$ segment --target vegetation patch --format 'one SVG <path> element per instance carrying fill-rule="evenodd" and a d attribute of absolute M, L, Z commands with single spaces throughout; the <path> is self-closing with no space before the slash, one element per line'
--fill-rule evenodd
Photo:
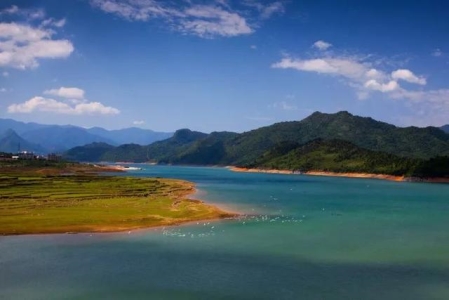
<path fill-rule="evenodd" d="M 22 172 L 21 174 L 0 173 L 0 235 L 48 233 L 83 232 L 109 232 L 178 224 L 189 221 L 230 217 L 231 215 L 200 201 L 185 199 L 186 196 L 194 191 L 194 184 L 185 181 L 155 178 L 135 178 L 91 175 L 87 174 L 65 175 L 43 175 L 39 173 Z"/>

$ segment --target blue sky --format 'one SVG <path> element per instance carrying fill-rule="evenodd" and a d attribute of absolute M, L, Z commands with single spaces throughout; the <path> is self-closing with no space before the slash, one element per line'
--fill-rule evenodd
<path fill-rule="evenodd" d="M 449 4 L 442 0 L 416 1 L 292 1 L 221 0 L 209 1 L 185 0 L 174 1 L 144 0 L 120 0 L 13 1 L 1 0 L 0 5 L 0 117 L 49 124 L 70 124 L 88 127 L 98 126 L 113 129 L 135 126 L 161 131 L 171 131 L 186 128 L 207 132 L 224 130 L 242 132 L 281 121 L 300 120 L 315 111 L 330 112 L 345 110 L 357 115 L 368 116 L 400 126 L 440 126 L 449 122 Z"/>

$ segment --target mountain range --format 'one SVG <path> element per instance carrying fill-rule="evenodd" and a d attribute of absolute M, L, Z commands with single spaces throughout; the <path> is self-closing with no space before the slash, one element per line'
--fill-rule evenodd
<path fill-rule="evenodd" d="M 69 150 L 66 154 L 69 159 L 80 160 L 77 153 L 83 153 L 83 160 L 126 161 L 142 162 L 147 161 L 170 164 L 213 165 L 244 165 L 254 162 L 266 152 L 283 143 L 294 143 L 300 145 L 316 139 L 329 140 L 340 140 L 349 142 L 356 146 L 367 150 L 383 152 L 402 157 L 422 159 L 445 155 L 449 155 L 449 135 L 439 128 L 433 127 L 420 128 L 416 127 L 409 127 L 403 128 L 375 120 L 370 118 L 355 116 L 345 111 L 331 114 L 316 112 L 301 121 L 282 122 L 239 134 L 230 132 L 214 132 L 207 134 L 186 129 L 179 130 L 170 138 L 145 146 L 133 144 L 122 145 L 117 147 L 107 147 L 101 146 L 103 153 L 94 145 L 87 146 Z M 91 158 L 85 154 L 90 151 L 95 154 Z"/>
<path fill-rule="evenodd" d="M 17 152 L 20 143 L 20 149 L 41 153 L 54 152 L 61 152 L 74 147 L 94 143 L 107 143 L 115 146 L 128 143 L 133 143 L 143 145 L 147 145 L 159 140 L 167 139 L 173 135 L 173 133 L 157 132 L 150 130 L 133 127 L 119 130 L 108 130 L 98 127 L 88 129 L 76 126 L 68 125 L 63 126 L 59 125 L 47 125 L 35 123 L 26 123 L 17 121 L 10 119 L 0 119 L 0 151 Z"/>

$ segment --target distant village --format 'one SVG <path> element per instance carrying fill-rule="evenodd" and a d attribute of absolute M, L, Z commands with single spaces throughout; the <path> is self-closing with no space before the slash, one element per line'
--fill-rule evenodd
<path fill-rule="evenodd" d="M 55 153 L 51 153 L 46 155 L 40 155 L 33 153 L 35 152 L 27 151 L 21 151 L 15 154 L 11 153 L 0 153 L 0 161 L 4 161 L 25 160 L 38 160 L 55 161 L 59 161 L 62 159 L 61 155 Z"/>

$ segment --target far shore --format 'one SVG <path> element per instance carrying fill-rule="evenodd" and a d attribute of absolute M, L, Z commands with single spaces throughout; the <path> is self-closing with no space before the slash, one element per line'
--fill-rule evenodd
<path fill-rule="evenodd" d="M 449 183 L 449 178 L 416 178 L 383 174 L 363 173 L 356 173 L 344 172 L 340 173 L 336 172 L 318 171 L 312 171 L 302 172 L 287 170 L 270 169 L 248 168 L 229 166 L 228 169 L 235 172 L 259 173 L 282 174 L 290 174 L 288 175 L 297 174 L 315 176 L 341 177 L 350 178 L 358 178 L 377 179 L 393 181 L 398 182 L 418 182 L 441 183 Z"/>

